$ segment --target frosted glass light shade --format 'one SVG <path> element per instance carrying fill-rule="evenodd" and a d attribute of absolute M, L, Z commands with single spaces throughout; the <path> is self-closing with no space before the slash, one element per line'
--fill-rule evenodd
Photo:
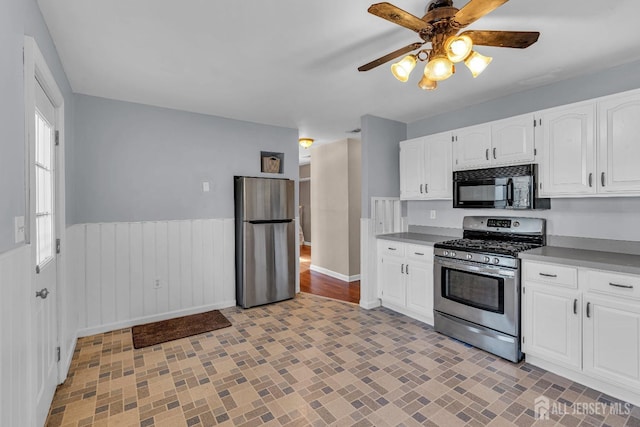
<path fill-rule="evenodd" d="M 460 36 L 450 37 L 445 43 L 445 51 L 449 60 L 454 63 L 460 62 L 466 59 L 472 51 L 473 43 L 470 37 L 465 35 Z"/>
<path fill-rule="evenodd" d="M 403 82 L 407 81 L 411 72 L 415 68 L 417 60 L 413 54 L 406 56 L 398 62 L 391 65 L 391 69 L 392 73 L 399 81 Z"/>
<path fill-rule="evenodd" d="M 299 141 L 300 146 L 301 146 L 306 149 L 307 148 L 308 148 L 313 144 L 314 140 L 315 139 L 307 138 L 300 138 Z"/>
<path fill-rule="evenodd" d="M 435 90 L 437 87 L 437 82 L 429 79 L 426 75 L 423 75 L 422 79 L 419 81 L 418 85 L 421 89 L 426 90 Z"/>
<path fill-rule="evenodd" d="M 432 57 L 425 67 L 424 71 L 424 75 L 429 79 L 433 81 L 441 81 L 451 77 L 454 71 L 454 67 L 452 62 L 444 55 L 436 56 Z"/>
<path fill-rule="evenodd" d="M 475 78 L 483 72 L 492 60 L 492 57 L 485 56 L 473 51 L 469 57 L 465 60 L 465 64 L 471 72 L 474 78 Z"/>

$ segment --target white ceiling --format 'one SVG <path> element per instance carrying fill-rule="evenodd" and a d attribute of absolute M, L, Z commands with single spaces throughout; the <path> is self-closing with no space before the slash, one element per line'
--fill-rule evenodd
<path fill-rule="evenodd" d="M 38 0 L 74 92 L 255 122 L 299 129 L 300 136 L 308 136 L 320 143 L 355 137 L 347 131 L 360 127 L 360 116 L 370 114 L 404 122 L 410 122 L 469 105 L 640 58 L 640 25 L 636 24 L 640 8 L 638 0 L 512 0 L 467 28 L 541 31 L 539 42 L 525 50 L 485 47 L 476 50 L 494 58 L 486 72 L 474 80 L 464 66 L 434 92 L 424 92 L 417 87 L 420 65 L 407 83 L 400 83 L 390 74 L 389 63 L 361 74 L 356 67 L 420 39 L 415 33 L 366 12 L 373 0 L 180 0 Z M 415 15 L 423 16 L 427 2 L 414 0 L 390 0 L 393 4 Z M 461 8 L 467 0 L 454 0 L 454 6 Z"/>

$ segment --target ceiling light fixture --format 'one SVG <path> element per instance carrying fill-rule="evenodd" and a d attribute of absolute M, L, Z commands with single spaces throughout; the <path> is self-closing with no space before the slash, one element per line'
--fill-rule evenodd
<path fill-rule="evenodd" d="M 471 30 L 460 33 L 458 32 L 509 0 L 470 0 L 460 9 L 453 6 L 453 0 L 431 0 L 424 16 L 418 17 L 387 2 L 373 4 L 368 9 L 369 13 L 416 32 L 423 41 L 410 44 L 359 67 L 358 71 L 367 71 L 400 57 L 405 56 L 391 66 L 391 73 L 402 82 L 406 82 L 419 60 L 426 63 L 422 77 L 417 86 L 424 90 L 434 90 L 439 82 L 447 79 L 455 73 L 455 64 L 464 62 L 474 78 L 481 74 L 493 59 L 474 51 L 475 45 L 508 48 L 526 48 L 537 42 L 541 33 L 529 31 Z M 425 44 L 430 44 L 429 49 L 421 49 Z"/>
<path fill-rule="evenodd" d="M 413 55 L 406 56 L 398 62 L 391 65 L 391 69 L 392 73 L 399 81 L 403 82 L 407 81 L 411 72 L 415 68 L 417 61 L 417 56 Z"/>
<path fill-rule="evenodd" d="M 314 140 L 315 139 L 309 138 L 299 138 L 299 145 L 304 148 L 306 149 L 310 147 L 313 144 Z"/>

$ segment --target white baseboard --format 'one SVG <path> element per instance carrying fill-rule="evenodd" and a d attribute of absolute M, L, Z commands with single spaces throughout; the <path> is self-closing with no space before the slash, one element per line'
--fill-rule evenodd
<path fill-rule="evenodd" d="M 381 302 L 378 298 L 374 300 L 368 301 L 360 300 L 359 305 L 363 308 L 368 310 L 376 308 L 381 306 Z"/>
<path fill-rule="evenodd" d="M 78 338 L 77 333 L 73 338 L 69 347 L 66 351 L 66 355 L 65 359 L 61 363 L 59 374 L 59 383 L 62 384 L 67 377 L 77 344 L 77 340 Z"/>
<path fill-rule="evenodd" d="M 347 282 L 351 282 L 360 280 L 360 275 L 348 276 L 328 269 L 312 264 L 310 266 L 310 270 L 327 275 L 328 276 L 335 278 L 339 280 Z"/>
<path fill-rule="evenodd" d="M 188 315 L 200 313 L 216 309 L 221 309 L 235 306 L 237 301 L 233 300 L 234 301 L 226 301 L 218 303 L 169 312 L 156 315 L 147 316 L 129 320 L 102 325 L 94 327 L 85 328 L 78 331 L 78 337 L 84 337 L 126 328 L 141 324 L 149 323 Z"/>

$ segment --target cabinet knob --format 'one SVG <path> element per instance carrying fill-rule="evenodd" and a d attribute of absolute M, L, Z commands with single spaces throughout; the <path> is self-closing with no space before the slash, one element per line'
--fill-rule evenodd
<path fill-rule="evenodd" d="M 497 150 L 495 146 L 492 151 L 493 157 L 495 159 L 497 159 L 496 150 Z"/>
<path fill-rule="evenodd" d="M 485 152 L 486 161 L 487 160 L 489 160 L 489 149 L 487 148 Z"/>
<path fill-rule="evenodd" d="M 588 183 L 589 187 L 593 187 L 592 186 L 593 173 L 589 173 L 588 178 Z"/>
<path fill-rule="evenodd" d="M 601 186 L 604 187 L 605 187 L 605 172 L 602 172 L 601 175 Z"/>

